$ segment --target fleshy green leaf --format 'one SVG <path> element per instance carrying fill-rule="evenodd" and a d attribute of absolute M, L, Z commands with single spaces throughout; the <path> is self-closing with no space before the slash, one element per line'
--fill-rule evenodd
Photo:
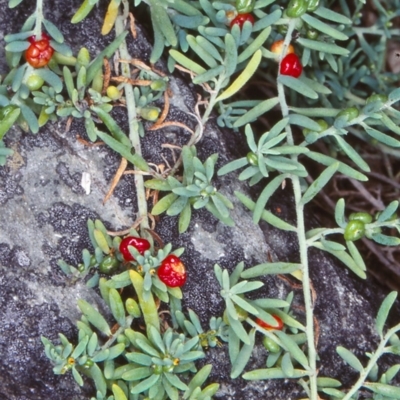
<path fill-rule="evenodd" d="M 294 90 L 300 94 L 310 98 L 313 99 L 318 99 L 318 94 L 305 83 L 298 79 L 291 76 L 281 75 L 279 75 L 278 80 L 278 82 Z"/>
<path fill-rule="evenodd" d="M 216 98 L 216 102 L 224 100 L 232 96 L 240 90 L 249 80 L 253 76 L 257 69 L 261 61 L 262 55 L 261 50 L 257 50 L 254 54 L 245 68 L 235 80 L 231 84 L 227 89 Z"/>
<path fill-rule="evenodd" d="M 184 394 L 183 399 L 188 399 L 196 388 L 201 386 L 206 380 L 211 372 L 212 366 L 211 364 L 207 364 L 198 371 L 191 380 L 188 385 L 188 389 L 186 390 Z"/>
<path fill-rule="evenodd" d="M 235 127 L 239 127 L 254 121 L 259 117 L 267 112 L 277 105 L 279 101 L 278 97 L 274 97 L 263 101 L 254 107 L 243 115 L 237 119 L 233 125 Z"/>
<path fill-rule="evenodd" d="M 283 331 L 277 331 L 274 333 L 278 336 L 282 343 L 287 349 L 292 357 L 297 361 L 304 367 L 307 368 L 308 366 L 308 360 L 305 354 L 304 353 L 293 339 Z"/>
<path fill-rule="evenodd" d="M 301 198 L 301 202 L 303 205 L 306 204 L 314 198 L 322 189 L 329 181 L 338 169 L 340 164 L 337 162 L 332 164 L 323 171 L 319 176 L 308 188 Z"/>
<path fill-rule="evenodd" d="M 193 61 L 192 60 L 176 50 L 172 49 L 169 52 L 171 56 L 176 62 L 184 67 L 189 70 L 192 71 L 198 75 L 206 73 L 206 69 L 201 66 Z"/>
<path fill-rule="evenodd" d="M 378 332 L 378 334 L 382 337 L 383 333 L 383 329 L 387 319 L 389 313 L 391 308 L 393 305 L 397 297 L 397 292 L 391 292 L 384 300 L 381 305 L 378 312 L 376 320 L 376 328 Z"/>
<path fill-rule="evenodd" d="M 258 198 L 254 208 L 253 215 L 253 219 L 254 223 L 258 223 L 262 215 L 262 213 L 269 199 L 274 193 L 282 183 L 286 176 L 287 175 L 283 174 L 278 176 L 271 180 L 263 190 Z"/>
<path fill-rule="evenodd" d="M 349 37 L 342 32 L 336 29 L 322 21 L 308 14 L 304 14 L 301 18 L 310 26 L 323 33 L 337 40 L 347 40 Z"/>
<path fill-rule="evenodd" d="M 283 230 L 290 231 L 296 231 L 296 228 L 284 221 L 267 210 L 263 210 L 262 215 L 261 213 L 261 218 L 273 226 Z M 255 203 L 245 195 L 235 190 L 235 196 L 251 211 L 253 211 L 255 207 Z"/>
<path fill-rule="evenodd" d="M 400 388 L 396 386 L 389 385 L 375 382 L 366 382 L 362 385 L 365 387 L 372 391 L 372 392 L 380 394 L 386 397 L 386 398 L 395 399 L 400 399 Z"/>
<path fill-rule="evenodd" d="M 244 344 L 241 349 L 235 361 L 232 365 L 231 373 L 230 375 L 231 379 L 235 379 L 241 374 L 248 362 L 252 354 L 255 342 L 255 335 L 256 331 L 253 327 L 249 334 L 250 344 Z"/>
<path fill-rule="evenodd" d="M 329 248 L 324 247 L 322 243 L 320 242 L 314 242 L 312 245 L 315 247 L 328 252 L 329 253 L 333 255 L 341 261 L 352 271 L 362 279 L 366 279 L 366 274 L 364 270 L 360 267 L 346 251 L 340 251 L 332 250 Z"/>
<path fill-rule="evenodd" d="M 391 147 L 400 147 L 400 141 L 396 139 L 395 139 L 390 136 L 370 127 L 365 127 L 365 130 L 371 137 L 384 144 Z"/>
<path fill-rule="evenodd" d="M 296 43 L 298 43 L 306 48 L 313 50 L 319 51 L 323 53 L 329 53 L 333 54 L 346 56 L 349 54 L 349 50 L 342 47 L 337 46 L 336 44 L 325 42 L 321 42 L 317 40 L 306 39 L 304 38 L 299 38 Z"/>
<path fill-rule="evenodd" d="M 114 400 L 128 400 L 128 399 L 124 392 L 117 384 L 113 384 L 112 387 L 112 391 L 114 396 Z"/>
<path fill-rule="evenodd" d="M 398 207 L 399 203 L 400 202 L 396 200 L 394 201 L 393 201 L 380 213 L 377 219 L 378 222 L 383 222 L 391 218 L 396 211 Z"/>
<path fill-rule="evenodd" d="M 111 288 L 109 292 L 109 297 L 110 307 L 113 315 L 116 320 L 122 328 L 125 324 L 125 309 L 120 295 L 116 289 Z"/>
<path fill-rule="evenodd" d="M 243 379 L 250 380 L 260 380 L 279 379 L 283 379 L 287 378 L 282 369 L 280 368 L 269 368 L 265 369 L 259 369 L 247 372 L 242 375 Z M 293 373 L 292 378 L 299 378 L 307 376 L 308 372 L 304 370 L 294 369 Z"/>
<path fill-rule="evenodd" d="M 248 279 L 257 277 L 269 274 L 288 274 L 295 271 L 303 269 L 302 264 L 279 262 L 274 263 L 263 263 L 247 269 L 241 274 L 241 278 Z"/>
<path fill-rule="evenodd" d="M 103 316 L 92 306 L 89 303 L 82 299 L 78 299 L 78 306 L 83 314 L 84 314 L 90 323 L 105 334 L 107 335 L 111 335 L 111 331 L 109 326 L 107 322 Z"/>
<path fill-rule="evenodd" d="M 323 154 L 311 151 L 305 153 L 306 156 L 324 165 L 328 166 L 334 163 L 339 162 L 339 167 L 337 171 L 352 178 L 362 181 L 367 181 L 368 179 L 366 176 L 347 165 L 339 161 L 332 157 L 327 156 Z"/>
<path fill-rule="evenodd" d="M 361 363 L 355 355 L 347 349 L 339 345 L 336 349 L 337 352 L 344 361 L 348 364 L 354 369 L 359 372 L 363 372 L 363 367 Z"/>

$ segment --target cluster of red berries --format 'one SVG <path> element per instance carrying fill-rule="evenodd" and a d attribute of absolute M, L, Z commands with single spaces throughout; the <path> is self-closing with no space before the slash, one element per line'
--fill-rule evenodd
<path fill-rule="evenodd" d="M 287 49 L 286 55 L 283 58 L 280 65 L 280 74 L 290 76 L 297 78 L 301 75 L 303 68 L 301 62 L 299 58 L 295 53 L 294 47 L 290 44 Z M 283 44 L 284 40 L 280 40 L 273 43 L 271 47 L 271 52 L 277 55 L 279 55 L 282 51 Z"/>
<path fill-rule="evenodd" d="M 170 253 L 162 262 L 161 265 L 157 270 L 157 274 L 161 282 L 170 287 L 182 287 L 186 281 L 187 275 L 185 267 L 180 258 Z M 145 251 L 150 249 L 150 244 L 148 240 L 139 237 L 129 236 L 123 239 L 120 244 L 119 249 L 125 261 L 135 261 L 135 260 L 128 248 L 130 246 L 134 247 L 142 256 Z"/>
<path fill-rule="evenodd" d="M 42 37 L 40 40 L 36 40 L 36 36 L 32 36 L 28 38 L 30 45 L 25 53 L 25 59 L 32 67 L 36 68 L 40 68 L 46 66 L 49 62 L 55 50 L 50 46 L 50 37 L 46 34 L 42 32 Z"/>

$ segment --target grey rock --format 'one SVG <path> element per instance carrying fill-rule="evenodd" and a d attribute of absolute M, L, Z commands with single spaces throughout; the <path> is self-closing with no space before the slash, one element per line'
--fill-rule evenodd
<path fill-rule="evenodd" d="M 84 399 L 93 395 L 93 386 L 88 379 L 80 389 L 69 375 L 53 376 L 51 362 L 45 357 L 40 338 L 41 334 L 56 342 L 59 331 L 73 342 L 77 333 L 75 321 L 81 317 L 75 302 L 81 297 L 110 316 L 97 292 L 86 287 L 83 281 L 72 285 L 56 264 L 58 258 L 76 266 L 80 261 L 82 249 L 91 247 L 86 228 L 87 218 L 100 218 L 112 231 L 128 227 L 135 221 L 136 204 L 133 176 L 124 176 L 111 199 L 103 206 L 102 201 L 119 163 L 119 157 L 104 146 L 87 148 L 76 139 L 77 135 L 84 136 L 84 126 L 75 121 L 67 133 L 64 120 L 56 124 L 49 124 L 36 135 L 26 134 L 16 129 L 7 135 L 7 144 L 16 151 L 5 167 L 0 167 L 0 400 Z M 298 262 L 296 237 L 263 223 L 255 227 L 250 215 L 232 194 L 236 190 L 252 193 L 230 175 L 216 180 L 221 191 L 236 204 L 232 214 L 236 227 L 228 228 L 203 210 L 194 212 L 190 229 L 184 235 L 178 235 L 177 218 L 162 216 L 155 229 L 165 243 L 172 242 L 174 248 L 186 247 L 182 258 L 188 269 L 188 281 L 184 289 L 184 307 L 194 309 L 205 326 L 211 316 L 222 315 L 223 303 L 213 271 L 215 262 L 231 271 L 238 262 L 244 261 L 247 267 L 268 261 L 270 256 L 273 260 Z M 338 344 L 353 350 L 365 362 L 365 352 L 373 350 L 378 339 L 373 327 L 376 313 L 385 292 L 369 281 L 361 281 L 346 270 L 341 264 L 322 253 L 313 250 L 311 256 L 311 277 L 316 295 L 315 312 L 319 330 L 320 375 L 340 378 L 346 387 L 357 375 L 341 361 L 335 350 Z M 249 382 L 239 379 L 229 380 L 230 366 L 226 346 L 208 351 L 204 363 L 212 363 L 214 367 L 210 380 L 222 384 L 217 399 L 255 399 L 294 400 L 305 396 L 300 386 L 290 380 Z M 69 14 L 63 15 L 63 8 L 49 2 L 52 11 L 51 20 L 59 26 L 74 51 L 85 45 L 94 55 L 110 40 L 99 35 L 104 9 L 95 9 L 84 23 L 72 27 L 68 20 L 81 1 L 69 2 Z M 246 148 L 239 135 L 221 130 L 211 119 L 198 146 L 199 157 L 204 160 L 212 153 L 219 152 L 218 168 L 228 160 L 242 156 L 240 149 Z M 170 150 L 161 147 L 166 143 L 181 146 L 189 141 L 190 133 L 180 128 L 173 127 L 147 133 L 142 144 L 145 159 L 154 163 L 173 162 Z M 196 88 L 177 72 L 171 79 L 173 94 L 168 120 L 181 122 L 193 128 L 197 122 L 192 115 L 196 101 Z M 272 298 L 284 298 L 291 291 L 295 292 L 294 312 L 303 321 L 301 289 L 294 281 L 266 276 L 262 293 Z M 24 6 L 9 11 L 6 0 L 0 0 L 0 12 L 5 22 L 0 31 L 0 41 L 5 33 L 16 32 L 32 9 L 32 2 L 23 2 Z M 288 186 L 273 197 L 268 207 L 290 222 L 294 221 L 291 191 Z M 139 39 L 130 42 L 129 48 L 132 55 L 147 62 L 151 49 L 146 32 L 138 25 Z M 263 368 L 266 351 L 259 345 L 246 370 Z M 89 174 L 91 181 L 90 194 L 80 185 L 83 173 Z M 122 127 L 128 127 L 122 113 L 115 113 Z M 317 225 L 317 220 L 309 215 L 310 225 Z M 165 64 L 159 63 L 157 67 L 165 70 Z M 0 63 L 0 74 L 6 67 Z M 0 61 L 3 50 L 0 45 Z"/>

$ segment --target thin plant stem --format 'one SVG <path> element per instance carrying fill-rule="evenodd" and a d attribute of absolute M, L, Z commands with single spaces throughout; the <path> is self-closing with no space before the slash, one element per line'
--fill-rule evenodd
<path fill-rule="evenodd" d="M 303 275 L 302 279 L 303 293 L 306 315 L 306 329 L 309 369 L 309 378 L 310 400 L 318 400 L 317 385 L 317 373 L 316 362 L 317 354 L 315 346 L 313 311 L 313 306 L 311 289 L 309 271 L 308 250 L 305 227 L 304 214 L 304 206 L 301 201 L 302 196 L 300 180 L 297 175 L 292 175 L 291 178 L 296 206 L 297 226 L 297 232 L 299 247 L 300 262 L 303 267 Z M 277 81 L 278 96 L 283 118 L 289 116 L 289 108 L 287 104 L 283 85 Z M 283 51 L 279 58 L 280 63 L 290 42 L 293 30 L 295 29 L 296 20 L 292 19 L 288 25 L 288 30 L 284 40 Z M 292 131 L 289 124 L 286 128 L 288 145 L 293 145 L 294 141 Z M 292 156 L 292 159 L 297 160 L 297 156 Z"/>
<path fill-rule="evenodd" d="M 33 32 L 34 36 L 37 37 L 41 36 L 42 30 L 42 25 L 44 17 L 43 14 L 43 0 L 36 0 L 36 12 L 35 10 L 36 21 L 35 26 Z"/>
<path fill-rule="evenodd" d="M 214 89 L 210 94 L 210 98 L 208 101 L 208 103 L 203 115 L 198 118 L 198 124 L 196 127 L 195 132 L 187 144 L 187 146 L 191 146 L 197 143 L 201 138 L 203 136 L 205 124 L 206 124 L 216 104 L 216 99 L 219 94 L 221 88 L 222 82 L 226 79 L 224 74 L 217 79 Z M 169 175 L 173 176 L 179 168 L 182 162 L 182 157 L 179 158 L 171 170 L 170 169 Z"/>
<path fill-rule="evenodd" d="M 136 154 L 141 155 L 141 147 L 139 129 L 137 118 L 135 99 L 132 85 L 128 83 L 125 83 L 124 87 L 128 117 L 129 131 L 129 136 L 132 146 L 135 150 Z M 143 176 L 140 174 L 134 174 L 134 179 L 136 190 L 138 209 L 138 219 L 140 219 L 140 227 L 142 235 L 146 235 L 146 231 L 149 227 L 148 216 L 148 210 Z M 125 30 L 124 21 L 127 19 L 129 11 L 129 5 L 127 0 L 122 0 L 123 10 L 123 14 L 117 17 L 115 24 L 116 35 L 120 34 Z M 122 41 L 119 49 L 121 58 L 125 60 L 132 60 L 127 48 L 126 41 Z M 123 77 L 131 78 L 130 65 L 129 63 L 121 63 L 121 73 Z"/>

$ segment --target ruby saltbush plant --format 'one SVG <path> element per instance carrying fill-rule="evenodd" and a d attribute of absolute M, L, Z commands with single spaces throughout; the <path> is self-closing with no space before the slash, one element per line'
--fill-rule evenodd
<path fill-rule="evenodd" d="M 73 279 L 85 279 L 88 286 L 98 287 L 116 322 L 111 328 L 101 313 L 83 299 L 77 303 L 83 315 L 78 324 L 78 338 L 74 345 L 61 333 L 59 345 L 42 338 L 47 357 L 52 361 L 56 375 L 71 372 L 79 386 L 83 384 L 82 373 L 94 379 L 97 399 L 208 399 L 218 392 L 219 385 L 207 382 L 212 366 L 208 364 L 197 371 L 196 361 L 204 357 L 204 349 L 227 344 L 232 367 L 230 379 L 240 376 L 248 380 L 297 378 L 307 398 L 357 399 L 361 391 L 368 391 L 373 399 L 400 399 L 400 387 L 390 384 L 400 369 L 399 364 L 381 372 L 376 363 L 384 353 L 398 354 L 400 324 L 386 330 L 385 323 L 397 293 L 389 293 L 379 309 L 375 328 L 381 340 L 376 350 L 367 353 L 368 363 L 363 363 L 345 347 L 337 347 L 337 353 L 360 375 L 352 387 L 341 387 L 341 381 L 318 375 L 318 350 L 316 346 L 308 250 L 313 247 L 336 256 L 351 272 L 364 279 L 368 270 L 356 244 L 363 237 L 385 246 L 399 246 L 400 219 L 396 215 L 399 201 L 393 201 L 374 216 L 363 212 L 347 215 L 344 198 L 337 202 L 334 215 L 337 227 L 306 230 L 303 210 L 338 173 L 362 182 L 371 168 L 353 143 L 371 143 L 381 151 L 398 151 L 400 128 L 398 76 L 386 70 L 385 57 L 389 38 L 399 36 L 392 25 L 399 12 L 399 2 L 382 3 L 372 0 L 374 23 L 366 29 L 362 23 L 362 14 L 369 6 L 360 1 L 295 0 L 279 2 L 272 0 L 192 1 L 110 0 L 101 34 L 115 31 L 115 39 L 93 59 L 84 47 L 74 56 L 60 30 L 47 17 L 46 1 L 36 0 L 36 9 L 17 32 L 10 32 L 4 39 L 9 72 L 0 76 L 0 162 L 3 166 L 12 152 L 2 140 L 14 124 L 35 134 L 48 122 L 67 117 L 82 118 L 90 141 L 101 140 L 137 170 L 138 226 L 128 234 L 146 245 L 139 248 L 119 235 L 112 238 L 100 221 L 87 222 L 94 252 L 83 250 L 81 265 L 71 266 L 60 260 L 60 268 Z M 218 153 L 200 161 L 195 150 L 213 111 L 218 113 L 217 124 L 247 138 L 247 156 L 229 162 L 217 171 L 217 175 L 229 174 L 251 185 L 263 185 L 255 202 L 239 191 L 236 196 L 252 214 L 255 225 L 263 220 L 280 229 L 296 233 L 299 246 L 299 263 L 271 262 L 245 268 L 243 261 L 230 274 L 216 264 L 214 270 L 226 308 L 223 316 L 212 316 L 209 327 L 203 327 L 195 313 L 180 306 L 186 273 L 182 262 L 174 271 L 181 283 L 168 285 L 164 262 L 178 259 L 184 250 L 158 244 L 150 233 L 145 188 L 164 194 L 150 212 L 154 214 L 179 215 L 178 231 L 183 234 L 190 226 L 192 209 L 204 208 L 229 226 L 235 222 L 229 217 L 234 203 L 216 189 L 213 181 Z M 142 121 L 155 122 L 151 129 L 162 128 L 168 109 L 161 110 L 153 103 L 167 94 L 168 78 L 142 60 L 132 60 L 125 45 L 131 33 L 126 24 L 130 11 L 134 15 L 139 5 L 147 9 L 154 36 L 150 65 L 165 56 L 171 73 L 176 67 L 186 73 L 203 91 L 204 109 L 196 115 L 198 123 L 176 164 L 165 171 L 147 163 L 140 151 L 140 139 L 147 134 Z M 273 274 L 292 274 L 302 283 L 305 323 L 298 322 L 291 310 L 292 292 L 284 299 L 245 297 L 265 284 L 257 278 Z M 270 197 L 285 183 L 293 188 L 296 224 L 288 223 L 267 209 Z M 260 334 L 268 353 L 265 368 L 243 372 Z M 102 63 L 119 50 L 122 73 L 109 84 L 110 72 Z M 123 131 L 110 113 L 121 102 L 125 103 L 130 132 Z M 71 23 L 81 23 L 99 1 L 84 1 L 72 18 Z M 161 302 L 170 309 L 171 321 L 167 330 L 161 329 L 157 303 Z M 264 82 L 270 89 L 253 99 L 247 88 L 255 80 Z M 275 123 L 260 129 L 259 118 L 266 116 Z M 309 172 L 313 163 L 324 168 L 318 177 Z M 47 42 L 32 53 L 33 44 L 41 40 Z M 9 8 L 17 7 L 23 0 L 9 0 Z M 132 80 L 131 64 L 139 71 Z M 311 175 L 314 181 L 310 184 L 304 179 Z M 162 280 L 157 273 L 163 268 Z"/>

